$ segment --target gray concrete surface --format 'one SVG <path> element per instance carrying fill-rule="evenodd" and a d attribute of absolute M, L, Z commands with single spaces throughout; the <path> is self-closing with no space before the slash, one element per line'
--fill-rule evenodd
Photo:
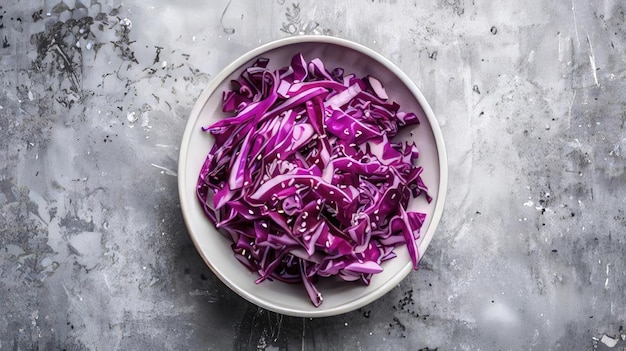
<path fill-rule="evenodd" d="M 355 0 L 345 1 L 193 1 L 50 0 L 31 1 L 3 0 L 0 11 L 0 350 L 133 350 L 179 349 L 202 350 L 356 350 L 557 350 L 626 349 L 626 277 L 624 259 L 626 252 L 626 3 L 618 0 L 592 1 Z M 196 97 L 227 63 L 257 45 L 298 33 L 333 35 L 363 43 L 392 60 L 416 82 L 432 105 L 447 141 L 450 171 L 448 199 L 442 223 L 418 270 L 382 299 L 350 314 L 314 320 L 289 317 L 267 312 L 244 301 L 215 278 L 197 254 L 187 234 L 180 211 L 176 176 L 178 148 L 187 117 Z"/>

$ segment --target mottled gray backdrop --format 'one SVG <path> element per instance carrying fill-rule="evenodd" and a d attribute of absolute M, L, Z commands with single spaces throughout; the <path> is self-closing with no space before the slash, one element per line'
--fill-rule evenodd
<path fill-rule="evenodd" d="M 0 350 L 231 349 L 401 350 L 594 349 L 626 349 L 626 277 L 624 259 L 626 252 L 626 2 L 619 0 L 589 1 L 359 0 L 339 1 L 231 0 L 199 1 L 43 0 L 33 1 L 3 0 L 0 11 Z M 448 147 L 450 178 L 445 216 L 418 270 L 385 297 L 353 313 L 325 319 L 292 318 L 264 311 L 242 300 L 214 277 L 195 251 L 180 215 L 176 174 L 179 142 L 194 101 L 211 80 L 227 63 L 261 43 L 302 33 L 332 35 L 360 42 L 383 54 L 405 71 L 420 87 L 436 112 Z"/>

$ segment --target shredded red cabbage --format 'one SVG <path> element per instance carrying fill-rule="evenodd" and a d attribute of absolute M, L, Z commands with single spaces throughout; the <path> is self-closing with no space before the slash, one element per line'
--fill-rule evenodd
<path fill-rule="evenodd" d="M 390 101 L 380 81 L 373 77 L 357 78 L 354 74 L 346 75 L 341 67 L 328 72 L 320 58 L 307 62 L 301 54 L 296 54 L 288 67 L 273 71 L 267 68 L 269 60 L 261 58 L 244 70 L 223 95 L 223 111 L 235 115 L 202 129 L 214 135 L 215 141 L 201 170 L 197 187 L 197 195 L 206 215 L 224 235 L 232 240 L 232 250 L 239 261 L 259 275 L 256 283 L 274 279 L 290 283 L 302 283 L 313 304 L 318 307 L 324 298 L 314 285 L 322 277 L 337 276 L 346 281 L 359 281 L 368 285 L 372 275 L 382 271 L 381 263 L 395 257 L 394 247 L 405 244 L 416 270 L 419 261 L 417 243 L 426 214 L 405 211 L 410 199 L 421 195 L 432 201 L 421 178 L 422 168 L 414 165 L 420 153 L 414 143 L 391 141 L 401 127 L 420 123 L 415 113 L 400 112 L 398 103 Z"/>

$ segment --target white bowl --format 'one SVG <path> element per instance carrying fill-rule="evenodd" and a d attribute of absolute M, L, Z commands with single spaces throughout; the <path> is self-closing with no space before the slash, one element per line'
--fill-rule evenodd
<path fill-rule="evenodd" d="M 325 298 L 319 307 L 314 307 L 301 284 L 289 284 L 277 281 L 266 281 L 258 285 L 253 282 L 258 277 L 236 260 L 230 247 L 230 242 L 216 230 L 214 226 L 205 216 L 196 196 L 196 186 L 200 170 L 214 139 L 200 129 L 227 116 L 221 109 L 222 92 L 227 89 L 231 79 L 236 77 L 259 57 L 270 58 L 269 69 L 276 69 L 289 65 L 294 54 L 302 53 L 307 61 L 319 57 L 328 69 L 342 66 L 347 74 L 355 72 L 358 76 L 371 75 L 381 80 L 391 100 L 398 102 L 403 111 L 418 113 L 422 109 L 426 118 L 421 117 L 421 123 L 403 134 L 403 138 L 415 141 L 420 151 L 418 162 L 424 169 L 422 177 L 433 199 L 430 204 L 420 198 L 410 202 L 408 210 L 426 213 L 428 217 L 422 228 L 418 245 L 420 257 L 424 254 L 432 238 L 443 211 L 447 182 L 447 162 L 443 138 L 435 117 L 425 98 L 408 76 L 386 58 L 366 47 L 348 40 L 324 36 L 298 36 L 275 41 L 256 48 L 237 59 L 217 75 L 198 99 L 189 117 L 181 144 L 178 171 L 179 193 L 182 211 L 189 233 L 198 251 L 208 266 L 228 287 L 247 300 L 265 309 L 288 315 L 306 317 L 320 317 L 341 314 L 357 309 L 379 298 L 392 289 L 412 271 L 412 263 L 405 245 L 394 249 L 398 257 L 383 263 L 383 272 L 374 275 L 368 287 L 355 283 L 322 281 L 316 285 Z"/>

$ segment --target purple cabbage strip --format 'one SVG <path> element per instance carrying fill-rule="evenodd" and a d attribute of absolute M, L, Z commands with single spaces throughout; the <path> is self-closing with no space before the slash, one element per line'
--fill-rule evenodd
<path fill-rule="evenodd" d="M 390 141 L 402 127 L 419 124 L 419 117 L 413 113 L 400 111 L 398 104 L 390 100 L 381 82 L 370 75 L 361 79 L 337 67 L 329 73 L 320 58 L 307 62 L 300 53 L 293 57 L 290 66 L 274 71 L 267 68 L 269 60 L 260 59 L 244 70 L 223 95 L 223 111 L 234 115 L 203 129 L 216 138 L 201 170 L 197 186 L 197 197 L 207 217 L 232 243 L 231 247 L 238 261 L 260 276 L 255 283 L 271 280 L 302 284 L 312 303 L 318 307 L 324 298 L 315 285 L 322 277 L 332 277 L 369 284 L 373 275 L 383 271 L 382 262 L 396 257 L 394 247 L 406 245 L 415 270 L 419 262 L 417 243 L 426 214 L 406 211 L 409 201 L 419 196 L 432 200 L 421 177 L 423 169 L 415 165 L 420 153 L 415 145 Z"/>

